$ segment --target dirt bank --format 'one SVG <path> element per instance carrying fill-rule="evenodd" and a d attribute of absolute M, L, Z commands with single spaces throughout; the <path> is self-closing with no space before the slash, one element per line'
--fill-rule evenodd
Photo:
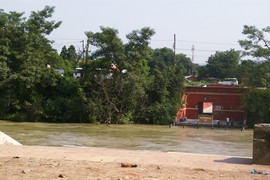
<path fill-rule="evenodd" d="M 249 173 L 254 169 L 260 172 L 266 172 L 270 173 L 270 166 L 253 165 L 251 157 L 237 157 L 180 153 L 144 151 L 136 151 L 100 148 L 72 147 L 50 147 L 28 146 L 0 145 L 0 179 L 270 179 L 270 176 Z M 125 163 L 133 165 L 137 165 L 137 167 L 121 167 L 121 163 Z"/>

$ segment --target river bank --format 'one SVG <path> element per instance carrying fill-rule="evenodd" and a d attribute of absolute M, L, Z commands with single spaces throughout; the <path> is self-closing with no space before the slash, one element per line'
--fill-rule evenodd
<path fill-rule="evenodd" d="M 136 150 L 127 150 L 103 148 L 77 147 L 57 147 L 35 146 L 26 146 L 0 145 L 0 179 L 57 179 L 61 178 L 68 179 L 269 179 L 269 176 L 249 173 L 255 168 L 257 171 L 270 173 L 270 166 L 254 165 L 251 157 L 240 157 L 213 155 L 191 154 L 187 153 L 173 152 L 140 151 Z M 125 163 L 133 165 L 137 165 L 137 167 L 121 167 L 121 163 Z"/>

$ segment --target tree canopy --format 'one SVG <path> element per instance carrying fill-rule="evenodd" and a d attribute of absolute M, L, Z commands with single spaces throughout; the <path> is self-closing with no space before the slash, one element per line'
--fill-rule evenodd
<path fill-rule="evenodd" d="M 266 60 L 270 61 L 270 44 L 269 35 L 267 36 L 264 34 L 269 33 L 270 33 L 270 28 L 268 25 L 267 27 L 260 30 L 254 26 L 251 26 L 245 25 L 242 33 L 245 35 L 247 35 L 247 39 L 245 40 L 239 40 L 239 44 L 244 48 L 243 54 L 246 55 L 252 56 L 259 59 Z"/>
<path fill-rule="evenodd" d="M 180 92 L 182 88 L 182 76 L 187 66 L 179 63 L 176 67 L 169 63 L 163 69 L 158 66 L 152 68 L 154 73 L 150 73 L 151 63 L 158 64 L 158 57 L 153 56 L 153 51 L 149 45 L 151 37 L 155 34 L 154 30 L 148 27 L 133 31 L 125 36 L 128 41 L 124 44 L 118 34 L 118 30 L 108 27 L 100 27 L 100 32 L 85 31 L 87 40 L 84 60 L 80 58 L 73 45 L 68 47 L 64 46 L 59 54 L 52 47 L 52 42 L 46 38 L 53 30 L 59 27 L 61 23 L 50 20 L 54 11 L 54 7 L 46 6 L 42 11 L 32 12 L 27 19 L 23 13 L 0 11 L 0 80 L 0 118 L 21 121 L 75 122 L 100 122 L 123 123 L 167 123 L 173 120 L 178 107 Z M 77 79 L 71 76 L 77 66 L 82 67 L 83 76 Z M 178 59 L 186 59 L 181 54 Z M 163 51 L 160 56 L 167 56 Z M 95 51 L 90 50 L 94 45 Z"/>
<path fill-rule="evenodd" d="M 169 74 L 169 69 L 173 66 L 169 65 L 161 70 L 159 74 L 149 74 L 151 63 L 156 60 L 152 55 L 152 50 L 149 46 L 149 39 L 155 34 L 154 30 L 148 27 L 133 31 L 126 36 L 128 41 L 125 45 L 118 35 L 118 31 L 114 29 L 110 28 L 101 27 L 101 32 L 94 33 L 89 31 L 85 33 L 87 37 L 87 48 L 90 44 L 98 49 L 92 53 L 91 58 L 83 66 L 85 71 L 85 75 L 82 81 L 85 85 L 85 91 L 92 105 L 91 109 L 96 109 L 92 116 L 101 120 L 114 123 L 138 122 L 155 123 L 166 123 L 171 120 L 177 109 L 174 100 L 173 106 L 169 106 L 168 99 L 170 92 L 174 94 L 173 90 L 181 90 L 179 89 L 173 89 L 172 83 L 177 83 L 176 87 L 181 87 L 181 83 L 182 79 L 172 80 L 177 74 Z M 159 93 L 165 93 L 165 97 L 153 100 L 153 95 L 159 91 L 163 91 Z M 155 112 L 151 113 L 157 103 L 164 106 L 159 108 L 159 113 Z M 156 83 L 157 78 L 166 80 L 164 83 Z M 161 120 L 153 122 L 154 116 Z M 160 115 L 160 113 L 166 115 L 166 117 Z M 164 104 L 166 98 L 167 105 Z M 162 86 L 162 90 L 158 89 Z"/>
<path fill-rule="evenodd" d="M 46 6 L 42 11 L 32 12 L 28 19 L 23 17 L 23 13 L 12 12 L 7 13 L 2 10 L 0 12 L 0 71 L 1 76 L 0 83 L 0 105 L 1 103 L 0 117 L 7 119 L 29 120 L 35 118 L 37 121 L 46 116 L 45 110 L 41 107 L 44 102 L 42 102 L 43 98 L 42 94 L 50 88 L 57 86 L 60 76 L 53 68 L 59 68 L 68 69 L 69 65 L 62 61 L 56 50 L 52 48 L 51 43 L 46 36 L 50 34 L 52 31 L 60 26 L 61 22 L 49 21 L 48 18 L 51 18 L 54 11 L 54 7 Z"/>
<path fill-rule="evenodd" d="M 0 119 L 23 121 L 72 122 L 86 122 L 137 123 L 167 124 L 172 122 L 180 104 L 180 97 L 184 87 L 184 75 L 198 74 L 200 78 L 212 77 L 222 79 L 228 77 L 237 77 L 243 86 L 258 87 L 264 87 L 266 91 L 255 90 L 245 96 L 243 104 L 248 110 L 252 117 L 258 118 L 261 123 L 264 118 L 268 118 L 269 108 L 256 108 L 263 104 L 262 100 L 269 99 L 270 72 L 269 51 L 269 41 L 265 35 L 270 31 L 269 27 L 259 30 L 253 26 L 244 26 L 243 34 L 249 39 L 238 41 L 245 50 L 245 55 L 261 58 L 267 61 L 256 62 L 249 60 L 242 60 L 239 52 L 232 49 L 228 51 L 218 52 L 208 58 L 207 65 L 199 67 L 191 62 L 191 59 L 184 54 L 176 54 L 175 59 L 172 49 L 167 48 L 153 49 L 149 46 L 151 38 L 155 33 L 154 29 L 146 27 L 133 31 L 126 35 L 127 43 L 122 40 L 117 29 L 101 26 L 99 32 L 85 31 L 87 41 L 85 50 L 81 53 L 77 53 L 74 46 L 63 47 L 60 54 L 52 47 L 52 42 L 46 38 L 52 32 L 61 25 L 61 21 L 57 22 L 51 19 L 54 12 L 54 7 L 46 6 L 43 10 L 31 13 L 29 17 L 24 17 L 24 13 L 12 12 L 7 13 L 0 9 Z M 81 78 L 74 78 L 73 73 L 78 65 L 83 73 Z M 90 51 L 90 47 L 94 47 L 95 51 Z M 85 58 L 79 59 L 83 53 Z M 253 104 L 255 99 L 257 103 Z"/>
<path fill-rule="evenodd" d="M 228 78 L 237 77 L 238 72 L 237 71 L 238 66 L 239 68 L 240 58 L 240 54 L 237 50 L 232 49 L 228 51 L 218 51 L 213 55 L 209 57 L 206 65 L 198 68 L 198 75 L 199 79 L 214 78 L 221 79 Z"/>

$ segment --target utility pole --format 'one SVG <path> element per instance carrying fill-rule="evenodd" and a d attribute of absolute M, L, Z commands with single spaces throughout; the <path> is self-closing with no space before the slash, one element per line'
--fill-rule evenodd
<path fill-rule="evenodd" d="M 175 67 L 176 61 L 176 34 L 174 34 L 174 42 L 173 46 L 174 54 L 173 64 Z"/>
<path fill-rule="evenodd" d="M 82 42 L 82 55 L 84 61 L 85 59 L 85 54 L 84 56 L 85 51 L 84 46 L 84 40 L 80 41 Z"/>
<path fill-rule="evenodd" d="M 192 62 L 194 62 L 194 52 L 195 48 L 193 43 L 192 48 Z"/>

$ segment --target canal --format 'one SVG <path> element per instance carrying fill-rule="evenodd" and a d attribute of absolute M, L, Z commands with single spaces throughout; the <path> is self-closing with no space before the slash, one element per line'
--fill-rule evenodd
<path fill-rule="evenodd" d="M 211 154 L 237 156 L 252 156 L 253 130 L 240 131 L 240 129 L 229 129 L 217 128 L 213 130 L 210 128 L 202 128 L 198 129 L 191 127 L 183 128 L 179 126 L 175 126 L 171 128 L 167 126 L 149 125 L 111 125 L 107 126 L 103 124 L 82 124 L 48 123 L 25 123 L 0 121 L 0 130 L 10 136 L 24 145 L 53 146 L 75 146 L 98 147 L 113 148 L 135 150 L 149 150 L 167 152 L 180 152 L 206 154 Z"/>

